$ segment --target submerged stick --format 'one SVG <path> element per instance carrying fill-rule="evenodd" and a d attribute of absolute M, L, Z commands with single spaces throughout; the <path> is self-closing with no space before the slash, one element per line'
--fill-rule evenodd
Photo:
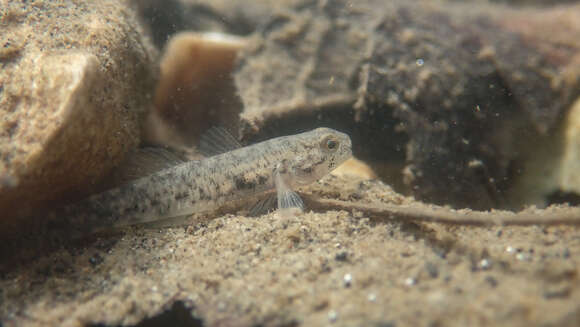
<path fill-rule="evenodd" d="M 493 211 L 487 212 L 464 209 L 458 210 L 420 203 L 405 205 L 382 203 L 365 204 L 339 200 L 318 198 L 308 195 L 302 195 L 310 208 L 315 208 L 325 210 L 359 210 L 373 217 L 389 218 L 395 220 L 409 220 L 421 222 L 432 222 L 462 225 L 490 226 L 497 225 L 516 225 L 520 226 L 543 225 L 580 225 L 580 208 L 575 208 L 558 206 L 545 209 L 527 209 L 517 213 L 506 211 Z"/>

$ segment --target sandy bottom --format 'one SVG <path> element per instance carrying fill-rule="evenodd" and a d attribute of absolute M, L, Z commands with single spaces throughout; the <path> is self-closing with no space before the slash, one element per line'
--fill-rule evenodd
<path fill-rule="evenodd" d="M 84 325 L 140 325 L 269 326 L 439 326 L 518 325 L 575 326 L 580 325 L 580 285 L 578 275 L 578 262 L 580 258 L 580 229 L 575 225 L 533 226 L 480 226 L 414 221 L 395 214 L 371 216 L 363 210 L 318 210 L 301 213 L 273 213 L 255 218 L 231 215 L 184 227 L 153 229 L 136 228 L 114 236 L 102 236 L 82 246 L 67 247 L 29 263 L 11 268 L 0 275 L 0 316 L 5 326 Z M 413 200 L 394 193 L 389 187 L 379 182 L 329 177 L 304 192 L 360 204 L 380 202 L 401 205 L 413 204 Z"/>

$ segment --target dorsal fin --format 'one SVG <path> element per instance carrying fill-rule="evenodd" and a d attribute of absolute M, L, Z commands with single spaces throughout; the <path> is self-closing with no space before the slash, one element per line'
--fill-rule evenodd
<path fill-rule="evenodd" d="M 226 128 L 220 127 L 215 126 L 210 128 L 201 136 L 198 149 L 204 156 L 209 157 L 213 156 L 234 150 L 242 147 L 242 145 Z"/>
<path fill-rule="evenodd" d="M 145 147 L 137 150 L 133 155 L 133 160 L 138 160 L 145 165 L 151 166 L 148 169 L 153 169 L 156 171 L 172 167 L 188 161 L 183 154 L 165 147 Z"/>
<path fill-rule="evenodd" d="M 128 154 L 124 161 L 112 172 L 107 183 L 116 186 L 127 182 L 133 180 L 150 175 L 164 169 L 172 167 L 188 161 L 186 157 L 165 147 L 147 147 L 145 148 L 140 148 Z"/>

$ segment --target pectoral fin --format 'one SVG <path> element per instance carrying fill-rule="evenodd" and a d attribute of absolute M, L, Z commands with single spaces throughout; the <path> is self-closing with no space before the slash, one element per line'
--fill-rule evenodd
<path fill-rule="evenodd" d="M 273 193 L 261 199 L 260 201 L 256 202 L 254 206 L 250 209 L 249 216 L 254 217 L 256 217 L 261 215 L 266 214 L 271 211 L 275 210 L 277 202 L 277 194 Z"/>
<path fill-rule="evenodd" d="M 278 209 L 298 208 L 303 211 L 304 206 L 303 202 L 299 195 L 288 187 L 284 181 L 283 176 L 279 173 L 275 171 L 275 183 L 277 194 Z"/>
<path fill-rule="evenodd" d="M 304 204 L 302 200 L 299 195 L 295 192 L 289 189 L 286 190 L 286 191 L 278 193 L 278 208 L 280 209 L 297 208 L 301 210 L 305 209 L 304 208 Z"/>

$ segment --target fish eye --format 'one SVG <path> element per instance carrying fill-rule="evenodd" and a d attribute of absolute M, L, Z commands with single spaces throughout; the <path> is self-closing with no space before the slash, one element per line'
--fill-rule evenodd
<path fill-rule="evenodd" d="M 333 152 L 337 150 L 339 145 L 339 143 L 337 139 L 331 135 L 327 135 L 329 136 L 324 137 L 321 142 L 321 147 L 325 150 L 331 152 Z"/>
<path fill-rule="evenodd" d="M 333 140 L 328 140 L 326 145 L 327 145 L 328 150 L 329 149 L 335 149 L 337 146 L 337 142 Z"/>

